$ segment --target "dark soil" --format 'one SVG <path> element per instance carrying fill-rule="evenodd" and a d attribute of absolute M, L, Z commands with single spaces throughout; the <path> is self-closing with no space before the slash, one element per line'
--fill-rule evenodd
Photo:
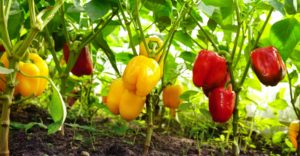
<path fill-rule="evenodd" d="M 102 122 L 98 122 L 97 129 L 89 129 L 83 126 L 85 128 L 79 128 L 69 123 L 72 121 L 66 121 L 66 125 L 64 128 L 64 135 L 60 132 L 49 136 L 46 129 L 36 126 L 28 130 L 12 128 L 10 132 L 10 153 L 17 156 L 21 155 L 28 156 L 51 155 L 65 156 L 80 155 L 84 156 L 93 155 L 130 156 L 142 155 L 145 136 L 145 130 L 141 130 L 137 133 L 131 133 L 124 135 L 119 135 L 111 133 L 111 129 L 105 126 L 106 124 Z M 200 145 L 200 150 L 196 141 L 190 139 L 177 136 L 163 135 L 163 133 L 154 132 L 151 147 L 148 154 L 153 156 L 184 155 L 232 155 L 229 150 L 221 151 L 219 146 Z M 12 111 L 12 121 L 20 122 L 25 124 L 34 121 L 41 123 L 42 120 L 44 123 L 51 122 L 46 112 L 35 107 L 30 107 L 22 110 Z M 262 151 L 248 150 L 245 154 L 242 150 L 241 155 L 268 155 L 271 153 Z M 80 125 L 89 125 L 83 121 L 80 121 Z M 109 120 L 105 120 L 105 122 L 109 122 Z"/>

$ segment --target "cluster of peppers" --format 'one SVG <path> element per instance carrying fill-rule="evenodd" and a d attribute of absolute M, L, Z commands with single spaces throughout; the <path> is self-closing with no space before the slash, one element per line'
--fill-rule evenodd
<path fill-rule="evenodd" d="M 230 78 L 227 68 L 226 60 L 215 52 L 206 50 L 201 50 L 198 55 L 194 63 L 193 70 L 193 81 L 194 85 L 198 87 L 202 87 L 203 90 L 206 96 L 209 97 L 209 110 L 213 120 L 217 122 L 223 123 L 229 120 L 232 115 L 234 109 L 235 101 L 235 92 L 231 90 L 231 85 L 229 84 Z"/>
<path fill-rule="evenodd" d="M 16 76 L 17 82 L 14 93 L 16 95 L 29 96 L 31 95 L 38 96 L 44 91 L 47 86 L 48 82 L 47 79 L 34 77 L 35 76 L 43 76 L 47 77 L 49 73 L 48 67 L 46 63 L 38 54 L 32 53 L 28 53 L 28 58 L 26 62 L 21 61 L 18 63 L 19 71 Z M 9 68 L 9 61 L 7 57 L 7 53 L 3 53 L 1 57 L 1 61 L 3 65 L 7 68 Z M 6 80 L 5 75 L 1 74 L 0 75 L 1 80 L 0 83 L 0 91 L 4 91 L 6 87 Z"/>
<path fill-rule="evenodd" d="M 230 82 L 230 76 L 228 72 L 227 67 L 226 58 L 219 56 L 216 52 L 205 50 L 201 50 L 198 55 L 195 61 L 193 69 L 193 83 L 198 87 L 202 87 L 203 90 L 206 96 L 209 97 L 209 110 L 211 114 L 214 121 L 222 123 L 228 121 L 232 115 L 234 109 L 235 103 L 235 93 L 232 89 Z M 255 73 L 260 81 L 262 83 L 267 86 L 274 86 L 278 84 L 284 77 L 286 73 L 286 68 L 280 55 L 277 49 L 271 46 L 268 47 L 258 48 L 252 51 L 250 56 L 252 69 Z"/>
<path fill-rule="evenodd" d="M 114 80 L 110 86 L 109 92 L 107 96 L 106 104 L 109 109 L 112 113 L 116 115 L 120 114 L 123 119 L 130 121 L 134 119 L 139 116 L 143 109 L 145 103 L 146 97 L 152 90 L 156 85 L 161 78 L 162 72 L 159 65 L 157 61 L 160 59 L 161 54 L 153 53 L 153 55 L 149 57 L 143 42 L 140 45 L 140 55 L 134 57 L 129 61 L 121 78 Z M 156 51 L 160 51 L 159 48 L 161 48 L 162 42 L 159 38 L 149 38 L 145 40 L 150 50 Z M 157 42 L 156 46 L 152 47 L 150 45 L 151 42 Z"/>

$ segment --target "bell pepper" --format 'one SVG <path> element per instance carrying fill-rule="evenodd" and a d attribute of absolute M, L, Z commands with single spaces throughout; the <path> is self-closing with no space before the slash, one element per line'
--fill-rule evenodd
<path fill-rule="evenodd" d="M 121 98 L 125 90 L 125 89 L 122 78 L 121 78 L 114 80 L 110 86 L 109 92 L 107 96 L 107 98 L 106 105 L 111 112 L 116 115 L 119 114 L 119 107 L 121 99 Z"/>
<path fill-rule="evenodd" d="M 213 121 L 223 123 L 228 121 L 232 115 L 234 109 L 235 103 L 235 92 L 230 89 L 227 89 L 223 87 L 219 87 L 212 90 L 212 91 L 209 96 L 209 110 L 212 117 Z"/>
<path fill-rule="evenodd" d="M 86 46 L 82 49 L 81 49 L 80 53 L 76 61 L 76 62 L 72 68 L 71 71 L 74 75 L 79 76 L 87 75 L 91 75 L 93 71 L 93 65 L 92 60 L 90 55 L 89 50 L 87 46 Z M 70 53 L 70 50 L 67 44 L 64 44 L 63 50 L 64 56 L 65 61 L 68 62 Z"/>
<path fill-rule="evenodd" d="M 5 49 L 3 45 L 1 43 L 0 48 L 0 52 L 5 52 Z"/>
<path fill-rule="evenodd" d="M 294 120 L 296 121 L 292 121 L 289 126 L 288 131 L 288 136 L 291 141 L 293 145 L 297 150 L 298 147 L 298 143 L 297 138 L 299 134 L 299 125 L 300 121 L 298 120 Z"/>
<path fill-rule="evenodd" d="M 278 82 L 282 80 L 286 74 L 286 68 L 280 55 L 275 47 L 269 46 L 268 47 L 258 48 L 252 51 L 251 54 L 251 62 L 252 68 L 256 75 L 260 81 L 262 83 L 267 86 L 274 86 L 278 84 Z"/>
<path fill-rule="evenodd" d="M 162 52 L 161 47 L 162 49 L 163 42 L 159 37 L 155 36 L 150 36 L 149 38 L 145 38 L 145 41 L 147 45 L 149 50 L 149 55 L 147 52 L 146 47 L 142 41 L 139 46 L 140 46 L 140 55 L 143 55 L 147 57 L 153 58 L 157 61 L 159 61 L 160 58 L 162 54 Z"/>
<path fill-rule="evenodd" d="M 29 53 L 29 61 L 32 61 L 30 62 L 24 62 L 20 61 L 19 64 L 19 71 L 16 76 L 18 83 L 15 88 L 15 93 L 13 94 L 20 94 L 23 96 L 28 96 L 33 95 L 37 96 L 41 94 L 44 91 L 48 84 L 48 80 L 47 80 L 43 78 L 36 78 L 28 77 L 25 75 L 32 76 L 48 76 L 49 73 L 47 64 L 46 63 L 39 55 L 33 53 Z M 6 53 L 4 53 L 1 58 L 1 61 L 7 69 L 9 66 L 9 61 L 8 61 Z M 5 90 L 5 77 L 2 75 L 1 77 L 3 81 L 1 81 L 0 86 L 1 90 Z"/>
<path fill-rule="evenodd" d="M 199 87 L 203 87 L 204 90 L 211 90 L 215 88 L 223 85 L 226 80 L 227 76 L 227 66 L 225 58 L 224 58 L 220 56 L 215 52 L 206 50 L 201 50 L 198 55 L 194 63 L 193 70 L 193 82 L 195 86 Z"/>
<path fill-rule="evenodd" d="M 181 93 L 182 95 L 183 89 L 181 85 L 171 85 L 166 87 L 163 90 L 163 102 L 164 106 L 175 109 L 177 109 L 182 102 L 182 100 L 180 98 Z"/>
<path fill-rule="evenodd" d="M 159 65 L 154 59 L 145 57 L 146 56 L 140 55 L 136 56 L 130 60 L 126 67 L 122 78 L 124 83 L 125 88 L 139 96 L 145 96 L 151 92 L 151 91 L 156 85 L 160 79 L 160 69 Z"/>
<path fill-rule="evenodd" d="M 145 96 L 138 96 L 134 94 L 134 93 L 130 91 L 125 89 L 124 93 L 123 94 L 121 99 L 119 108 L 121 117 L 126 120 L 129 121 L 130 121 L 134 119 L 139 116 L 139 115 L 142 111 L 144 107 L 144 105 L 146 98 Z"/>

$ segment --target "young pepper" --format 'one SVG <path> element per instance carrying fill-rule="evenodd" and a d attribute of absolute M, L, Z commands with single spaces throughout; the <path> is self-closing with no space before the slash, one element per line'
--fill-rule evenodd
<path fill-rule="evenodd" d="M 194 63 L 193 70 L 193 82 L 196 86 L 201 87 L 203 87 L 203 90 L 205 90 L 209 91 L 215 88 L 223 85 L 226 80 L 227 76 L 227 66 L 225 58 L 224 58 L 220 56 L 215 52 L 206 50 L 201 50 L 198 55 Z"/>
<path fill-rule="evenodd" d="M 267 86 L 274 86 L 278 84 L 278 82 L 282 80 L 286 74 L 286 68 L 280 55 L 275 47 L 270 46 L 268 47 L 258 48 L 252 51 L 251 54 L 251 62 L 252 68 L 260 81 L 262 83 Z"/>
<path fill-rule="evenodd" d="M 170 113 L 171 117 L 175 117 L 176 115 L 176 110 L 182 102 L 182 100 L 180 98 L 181 93 L 182 95 L 183 89 L 181 85 L 172 85 L 165 87 L 163 90 L 163 103 L 165 107 L 169 107 L 170 109 Z"/>
<path fill-rule="evenodd" d="M 77 76 L 90 75 L 92 74 L 93 70 L 93 65 L 92 60 L 90 55 L 89 50 L 87 46 L 86 46 L 82 49 L 81 49 L 80 53 L 76 61 L 76 62 L 71 70 L 72 73 Z M 64 56 L 65 61 L 68 62 L 70 53 L 70 50 L 67 44 L 64 44 L 63 50 Z"/>
<path fill-rule="evenodd" d="M 159 65 L 154 59 L 145 57 L 146 56 L 140 55 L 136 56 L 130 60 L 126 67 L 122 78 L 124 83 L 125 88 L 139 96 L 145 96 L 150 93 L 153 88 L 154 88 L 160 79 L 160 69 Z"/>
<path fill-rule="evenodd" d="M 13 94 L 20 94 L 23 96 L 28 96 L 33 95 L 37 96 L 41 94 L 45 89 L 47 86 L 48 82 L 46 79 L 42 78 L 37 78 L 27 77 L 30 76 L 48 76 L 49 73 L 47 64 L 46 63 L 39 55 L 33 53 L 29 53 L 28 56 L 30 62 L 24 62 L 20 61 L 19 64 L 19 71 L 16 76 L 18 83 L 15 88 L 15 93 Z M 9 62 L 7 58 L 7 54 L 5 53 L 1 56 L 1 61 L 7 69 L 9 66 Z M 1 90 L 5 90 L 5 78 L 2 74 L 1 78 L 3 79 L 0 82 L 0 88 Z"/>
<path fill-rule="evenodd" d="M 299 125 L 300 121 L 298 120 L 294 120 L 296 121 L 292 121 L 289 126 L 288 131 L 288 136 L 291 141 L 293 145 L 297 150 L 298 147 L 298 143 L 297 138 L 299 134 Z"/>
<path fill-rule="evenodd" d="M 235 103 L 235 92 L 230 89 L 231 88 L 227 89 L 223 87 L 220 87 L 216 88 L 210 93 L 209 98 L 209 110 L 212 117 L 213 121 L 223 123 L 228 121 L 232 115 L 234 109 Z"/>

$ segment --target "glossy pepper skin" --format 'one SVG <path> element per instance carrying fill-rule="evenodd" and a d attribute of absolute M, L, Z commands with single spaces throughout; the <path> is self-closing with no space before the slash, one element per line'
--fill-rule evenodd
<path fill-rule="evenodd" d="M 252 68 L 255 73 L 260 81 L 262 83 L 267 86 L 274 86 L 278 84 L 278 82 L 282 80 L 286 74 L 286 68 L 280 55 L 277 49 L 271 46 L 268 47 L 258 48 L 252 51 L 251 54 L 251 62 Z"/>
<path fill-rule="evenodd" d="M 132 92 L 128 90 L 125 89 L 125 90 L 122 96 L 119 107 L 120 113 L 120 115 L 124 120 L 129 121 L 133 120 L 134 119 L 139 116 L 139 115 L 142 111 L 144 107 L 144 105 L 146 98 L 145 96 L 138 96 Z"/>
<path fill-rule="evenodd" d="M 145 96 L 151 92 L 151 91 L 156 85 L 160 79 L 160 69 L 159 65 L 154 59 L 145 57 L 146 56 L 140 55 L 132 58 L 129 62 L 126 67 L 122 78 L 124 83 L 125 88 L 139 96 Z"/>
<path fill-rule="evenodd" d="M 159 37 L 155 36 L 150 36 L 149 38 L 145 38 L 145 41 L 148 46 L 149 52 L 150 54 L 148 55 L 146 48 L 143 42 L 141 42 L 139 46 L 140 48 L 140 55 L 143 55 L 147 57 L 153 58 L 157 61 L 159 61 L 160 58 L 162 54 L 162 52 L 161 47 L 162 49 L 163 42 Z"/>
<path fill-rule="evenodd" d="M 199 87 L 203 87 L 203 89 L 208 91 L 220 86 L 223 85 L 224 81 L 226 81 L 227 73 L 227 66 L 225 58 L 224 58 L 220 56 L 215 52 L 206 50 L 201 50 L 198 55 L 194 63 L 193 70 L 193 82 L 195 86 Z"/>
<path fill-rule="evenodd" d="M 182 95 L 183 89 L 181 85 L 171 85 L 166 87 L 163 90 L 163 102 L 164 106 L 174 109 L 177 109 L 182 102 L 182 100 L 180 98 L 181 93 Z"/>
<path fill-rule="evenodd" d="M 297 138 L 299 134 L 299 125 L 300 121 L 298 120 L 294 120 L 296 121 L 292 121 L 289 126 L 288 131 L 288 136 L 293 145 L 297 150 L 298 146 Z"/>
<path fill-rule="evenodd" d="M 38 55 L 33 53 L 29 53 L 29 60 L 32 62 L 24 62 L 20 61 L 19 64 L 19 69 L 20 71 L 16 76 L 18 83 L 15 88 L 15 93 L 13 94 L 20 94 L 23 96 L 28 96 L 33 95 L 37 96 L 41 94 L 46 88 L 48 84 L 47 80 L 43 78 L 35 78 L 27 77 L 24 75 L 35 76 L 45 76 L 47 77 L 49 73 L 48 67 L 45 61 Z M 1 58 L 1 62 L 3 63 L 6 68 L 8 68 L 9 64 L 6 53 L 4 53 Z M 5 90 L 5 83 L 3 85 L 3 81 L 1 81 L 0 88 L 1 90 Z M 2 74 L 1 78 L 5 81 L 5 78 Z"/>
<path fill-rule="evenodd" d="M 72 69 L 71 70 L 72 73 L 77 76 L 90 75 L 92 74 L 93 70 L 93 65 L 92 60 L 90 55 L 89 50 L 87 46 L 86 46 L 82 49 L 81 50 L 77 60 L 76 61 Z M 64 56 L 65 61 L 68 62 L 70 53 L 70 50 L 67 44 L 64 44 L 63 50 Z"/>
<path fill-rule="evenodd" d="M 110 86 L 108 96 L 107 94 L 107 98 L 106 105 L 113 114 L 118 115 L 119 113 L 119 107 L 121 99 L 122 96 L 125 90 L 125 89 L 122 78 L 117 78 L 119 79 L 114 80 Z"/>
<path fill-rule="evenodd" d="M 226 89 L 223 87 L 218 87 L 211 92 L 209 96 L 209 110 L 212 117 L 213 121 L 223 123 L 228 121 L 232 115 L 234 109 L 235 103 L 235 92 L 231 91 L 230 89 Z"/>

